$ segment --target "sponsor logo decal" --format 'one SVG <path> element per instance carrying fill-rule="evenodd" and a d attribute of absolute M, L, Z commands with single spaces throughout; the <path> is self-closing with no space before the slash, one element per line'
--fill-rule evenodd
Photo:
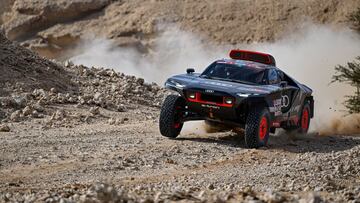
<path fill-rule="evenodd" d="M 214 93 L 214 90 L 205 90 L 206 93 Z"/>
<path fill-rule="evenodd" d="M 283 108 L 287 108 L 290 104 L 290 100 L 288 96 L 286 95 L 282 95 L 281 98 L 274 100 L 273 101 L 273 107 L 271 107 L 269 108 L 270 112 L 274 112 L 275 116 L 278 116 L 282 114 L 281 109 Z"/>
<path fill-rule="evenodd" d="M 287 107 L 289 106 L 290 102 L 290 100 L 288 96 L 287 95 L 283 95 L 282 97 L 281 95 L 281 106 L 286 108 Z"/>
<path fill-rule="evenodd" d="M 276 107 L 285 108 L 289 106 L 290 102 L 290 100 L 288 96 L 286 95 L 282 95 L 284 96 L 280 96 L 282 97 L 273 101 L 274 107 Z"/>
<path fill-rule="evenodd" d="M 206 104 L 202 104 L 201 107 L 215 109 L 220 109 L 220 107 L 219 106 L 215 106 Z"/>

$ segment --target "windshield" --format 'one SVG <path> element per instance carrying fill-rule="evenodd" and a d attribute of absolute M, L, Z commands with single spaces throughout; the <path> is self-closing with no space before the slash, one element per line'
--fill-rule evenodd
<path fill-rule="evenodd" d="M 237 65 L 235 64 L 221 63 L 216 62 L 212 64 L 201 74 L 200 78 L 201 77 L 215 79 L 226 80 L 236 82 L 254 84 L 264 84 L 264 77 L 265 71 L 266 69 L 254 67 L 252 67 L 244 65 Z"/>

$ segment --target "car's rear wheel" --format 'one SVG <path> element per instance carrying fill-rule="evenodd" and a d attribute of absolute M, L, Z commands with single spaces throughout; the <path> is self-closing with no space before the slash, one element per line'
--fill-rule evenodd
<path fill-rule="evenodd" d="M 160 114 L 159 123 L 160 132 L 163 136 L 171 138 L 173 138 L 177 137 L 180 133 L 183 126 L 183 122 L 182 124 L 181 119 L 185 106 L 185 102 L 183 98 L 179 96 L 175 95 L 171 95 L 167 96 L 162 105 Z"/>
<path fill-rule="evenodd" d="M 295 133 L 306 134 L 308 131 L 310 124 L 310 105 L 306 102 L 305 102 L 302 108 L 300 116 L 298 122 L 299 123 L 295 126 L 284 127 L 284 130 L 289 133 Z"/>
<path fill-rule="evenodd" d="M 304 134 L 306 134 L 308 131 L 310 123 L 310 105 L 307 103 L 305 103 L 302 110 L 301 115 L 299 122 L 298 132 Z"/>
<path fill-rule="evenodd" d="M 256 148 L 264 146 L 267 144 L 269 138 L 270 128 L 270 116 L 269 112 L 267 108 L 263 107 L 264 108 L 256 108 L 250 111 L 247 118 L 245 128 L 245 143 L 248 148 Z"/>

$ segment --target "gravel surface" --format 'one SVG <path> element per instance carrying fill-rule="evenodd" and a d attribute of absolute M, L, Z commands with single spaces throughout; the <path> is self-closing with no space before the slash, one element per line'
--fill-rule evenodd
<path fill-rule="evenodd" d="M 0 201 L 28 199 L 51 202 L 50 198 L 56 202 L 64 198 L 68 200 L 80 201 L 80 197 L 89 193 L 97 187 L 113 187 L 114 193 L 126 193 L 132 201 L 154 200 L 162 195 L 167 199 L 177 198 L 198 201 L 205 199 L 210 202 L 218 195 L 230 201 L 240 197 L 247 201 L 260 199 L 268 202 L 299 201 L 310 196 L 333 202 L 360 201 L 360 174 L 358 169 L 360 165 L 360 137 L 330 136 L 323 137 L 315 135 L 293 136 L 281 134 L 272 137 L 268 147 L 259 149 L 245 149 L 242 135 L 231 132 L 213 133 L 184 133 L 177 139 L 168 139 L 161 136 L 158 131 L 158 107 L 139 106 L 139 108 L 125 112 L 114 112 L 101 108 L 95 123 L 81 123 L 71 127 L 54 127 L 44 130 L 43 126 L 47 122 L 46 118 L 35 119 L 16 123 L 9 123 L 10 132 L 1 132 L 0 147 Z M 88 109 L 76 108 L 72 105 L 60 106 L 68 112 L 86 112 Z M 109 117 L 116 119 L 130 118 L 117 124 L 109 124 Z M 188 125 L 185 132 L 190 132 L 195 125 Z M 271 198 L 280 198 L 279 201 L 272 201 Z M 94 184 L 95 183 L 106 183 L 109 185 Z M 148 115 L 145 119 L 144 114 Z"/>

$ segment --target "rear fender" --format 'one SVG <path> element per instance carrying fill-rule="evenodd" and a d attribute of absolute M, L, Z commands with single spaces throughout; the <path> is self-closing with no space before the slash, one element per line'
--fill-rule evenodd
<path fill-rule="evenodd" d="M 305 98 L 305 102 L 308 102 L 310 107 L 310 117 L 313 118 L 314 116 L 314 101 L 313 96 L 312 96 Z"/>

